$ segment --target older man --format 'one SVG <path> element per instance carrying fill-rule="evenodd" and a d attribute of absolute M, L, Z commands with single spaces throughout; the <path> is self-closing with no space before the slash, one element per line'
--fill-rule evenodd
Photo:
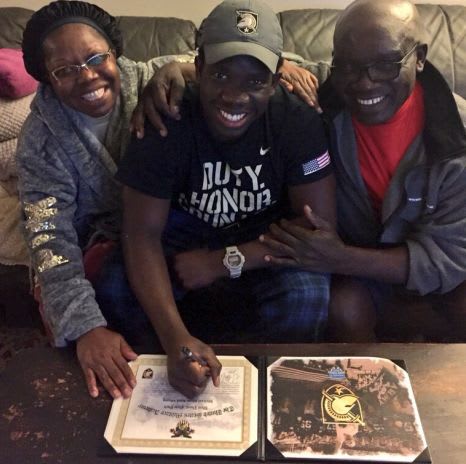
<path fill-rule="evenodd" d="M 404 0 L 387 0 L 383 1 L 357 0 L 345 9 L 337 22 L 334 37 L 334 51 L 331 77 L 320 89 L 320 103 L 331 124 L 331 144 L 338 185 L 339 234 L 327 223 L 306 207 L 307 220 L 314 226 L 314 231 L 284 222 L 271 228 L 271 236 L 262 237 L 264 242 L 275 247 L 277 256 L 286 254 L 288 258 L 266 257 L 269 261 L 280 265 L 304 267 L 309 270 L 331 272 L 338 276 L 333 280 L 330 313 L 330 331 L 337 340 L 361 341 L 373 339 L 377 311 L 402 309 L 402 317 L 410 318 L 407 307 L 399 308 L 400 301 L 406 304 L 408 294 L 423 295 L 434 307 L 456 339 L 465 339 L 466 284 L 466 133 L 458 111 L 466 115 L 464 101 L 455 100 L 443 77 L 426 59 L 427 47 L 422 38 L 418 12 L 413 4 Z"/>

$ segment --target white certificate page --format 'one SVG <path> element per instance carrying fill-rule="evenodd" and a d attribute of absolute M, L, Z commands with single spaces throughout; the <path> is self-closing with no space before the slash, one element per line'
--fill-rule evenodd
<path fill-rule="evenodd" d="M 172 388 L 168 381 L 165 355 L 141 355 L 135 362 L 131 364 L 137 379 L 137 385 L 129 399 L 118 399 L 114 401 L 105 433 L 105 437 L 117 452 L 135 453 L 217 455 L 234 456 L 239 455 L 257 441 L 257 369 L 245 357 L 231 356 L 218 357 L 223 366 L 220 378 L 220 387 L 215 387 L 210 381 L 204 392 L 194 399 L 189 399 Z"/>

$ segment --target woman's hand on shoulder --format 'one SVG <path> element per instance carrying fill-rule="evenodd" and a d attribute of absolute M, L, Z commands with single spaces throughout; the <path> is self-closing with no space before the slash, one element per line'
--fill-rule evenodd
<path fill-rule="evenodd" d="M 322 111 L 319 105 L 317 93 L 319 85 L 318 80 L 311 72 L 287 60 L 283 60 L 283 65 L 278 69 L 281 76 L 280 81 L 281 85 L 289 91 L 294 93 L 310 106 L 315 108 L 320 113 Z"/>
<path fill-rule="evenodd" d="M 89 393 L 93 397 L 97 397 L 99 393 L 97 386 L 97 378 L 113 398 L 123 397 L 126 398 L 130 396 L 136 384 L 136 379 L 127 361 L 136 359 L 137 355 L 127 343 L 121 335 L 104 327 L 98 327 L 82 335 L 77 341 L 77 356 L 84 374 L 85 379 Z"/>
<path fill-rule="evenodd" d="M 137 106 L 133 113 L 130 127 L 132 132 L 135 132 L 138 138 L 143 138 L 144 134 L 144 120 L 147 115 L 151 123 L 159 132 L 164 138 L 167 134 L 167 129 L 162 119 L 162 113 L 174 119 L 180 119 L 179 106 L 182 99 L 189 73 L 186 65 L 175 62 L 170 62 L 161 67 L 153 76 L 149 81 L 143 91 Z"/>

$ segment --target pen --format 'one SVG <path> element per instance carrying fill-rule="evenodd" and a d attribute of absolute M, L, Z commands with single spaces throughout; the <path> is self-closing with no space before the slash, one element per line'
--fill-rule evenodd
<path fill-rule="evenodd" d="M 184 356 L 186 360 L 189 360 L 198 362 L 201 366 L 205 366 L 207 365 L 206 361 L 202 359 L 202 358 L 191 351 L 188 347 L 184 346 L 181 349 L 181 351 Z"/>

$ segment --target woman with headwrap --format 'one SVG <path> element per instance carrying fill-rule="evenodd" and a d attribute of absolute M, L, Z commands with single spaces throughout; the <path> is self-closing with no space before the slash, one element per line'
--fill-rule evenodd
<path fill-rule="evenodd" d="M 26 26 L 23 38 L 24 62 L 29 73 L 41 83 L 31 107 L 31 113 L 24 125 L 18 146 L 18 163 L 21 198 L 26 219 L 25 228 L 33 266 L 40 288 L 45 316 L 57 347 L 76 341 L 77 352 L 91 396 L 98 396 L 97 382 L 98 378 L 113 397 L 128 396 L 136 381 L 126 361 L 136 358 L 136 354 L 121 335 L 106 328 L 107 323 L 96 300 L 93 288 L 85 274 L 83 253 L 99 241 L 117 238 L 119 230 L 119 186 L 114 177 L 119 159 L 124 152 L 130 137 L 129 124 L 141 89 L 153 73 L 153 63 L 135 63 L 122 56 L 122 38 L 114 18 L 97 6 L 79 1 L 55 1 L 35 12 Z"/>

